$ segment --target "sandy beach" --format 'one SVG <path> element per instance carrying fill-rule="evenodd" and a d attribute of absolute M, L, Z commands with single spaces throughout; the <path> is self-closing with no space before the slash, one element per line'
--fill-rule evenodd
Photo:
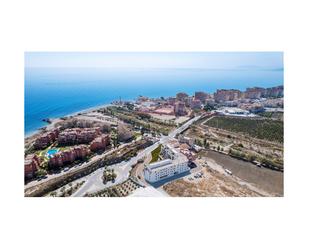
<path fill-rule="evenodd" d="M 112 106 L 112 104 L 104 104 L 106 105 L 101 105 L 85 109 L 75 112 L 69 114 L 61 117 L 51 118 L 45 117 L 51 122 L 46 122 L 46 125 L 36 130 L 31 132 L 25 133 L 25 143 L 29 142 L 29 140 L 35 138 L 41 134 L 42 133 L 46 131 L 54 129 L 56 124 L 59 122 L 63 121 L 63 118 L 71 118 L 76 116 L 79 114 L 84 114 L 92 112 L 105 107 Z"/>

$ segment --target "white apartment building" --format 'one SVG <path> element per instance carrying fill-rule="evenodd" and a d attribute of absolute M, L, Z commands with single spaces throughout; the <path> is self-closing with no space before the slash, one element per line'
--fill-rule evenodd
<path fill-rule="evenodd" d="M 150 182 L 156 182 L 163 179 L 182 173 L 191 170 L 188 166 L 188 159 L 182 154 L 170 146 L 166 146 L 163 150 L 164 155 L 169 158 L 158 162 L 152 163 L 145 167 L 144 172 L 145 179 Z"/>

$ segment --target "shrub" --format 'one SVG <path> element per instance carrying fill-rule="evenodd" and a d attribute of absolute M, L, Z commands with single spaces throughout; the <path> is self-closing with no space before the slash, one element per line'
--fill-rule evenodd
<path fill-rule="evenodd" d="M 218 128 L 234 132 L 240 132 L 251 136 L 259 139 L 263 139 L 271 141 L 276 141 L 282 143 L 283 141 L 283 121 L 277 120 L 253 119 L 249 118 L 229 117 L 214 117 L 206 122 L 206 125 L 216 128 Z"/>

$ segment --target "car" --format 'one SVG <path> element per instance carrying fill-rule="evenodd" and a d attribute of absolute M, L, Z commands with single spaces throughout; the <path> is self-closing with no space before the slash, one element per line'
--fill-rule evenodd
<path fill-rule="evenodd" d="M 69 167 L 65 167 L 63 171 L 66 172 L 70 169 Z"/>
<path fill-rule="evenodd" d="M 232 175 L 232 171 L 231 171 L 227 169 L 225 169 L 225 172 L 229 174 L 230 175 Z"/>

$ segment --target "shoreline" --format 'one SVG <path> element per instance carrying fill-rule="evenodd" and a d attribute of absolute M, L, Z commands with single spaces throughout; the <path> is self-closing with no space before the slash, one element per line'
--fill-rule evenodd
<path fill-rule="evenodd" d="M 33 131 L 29 131 L 27 134 L 25 131 L 24 135 L 24 139 L 27 139 L 38 134 L 44 130 L 44 129 L 48 129 L 50 127 L 54 125 L 55 121 L 59 121 L 62 118 L 66 118 L 78 115 L 80 113 L 86 113 L 91 112 L 98 109 L 110 106 L 114 105 L 110 103 L 108 104 L 104 104 L 88 108 L 84 109 L 62 116 L 50 118 L 47 117 L 45 118 L 50 120 L 50 123 L 48 123 L 48 122 L 41 120 L 47 124 Z"/>
<path fill-rule="evenodd" d="M 41 121 L 46 123 L 47 124 L 32 131 L 26 132 L 24 130 L 24 138 L 27 139 L 39 133 L 43 130 L 53 125 L 55 120 L 72 116 L 76 116 L 79 113 L 85 113 L 93 111 L 97 109 L 114 105 L 111 103 L 117 100 L 113 100 L 112 102 L 105 104 L 101 104 L 91 107 L 84 109 L 79 110 L 68 114 L 63 116 L 55 117 L 45 117 L 42 119 L 47 119 L 51 122 L 50 123 L 42 120 Z M 123 101 L 134 101 L 137 97 L 136 95 L 135 98 L 126 100 Z M 274 86 L 273 87 L 283 86 L 283 83 L 282 85 Z M 155 96 L 157 97 L 151 97 L 154 98 L 159 98 L 159 96 Z"/>

